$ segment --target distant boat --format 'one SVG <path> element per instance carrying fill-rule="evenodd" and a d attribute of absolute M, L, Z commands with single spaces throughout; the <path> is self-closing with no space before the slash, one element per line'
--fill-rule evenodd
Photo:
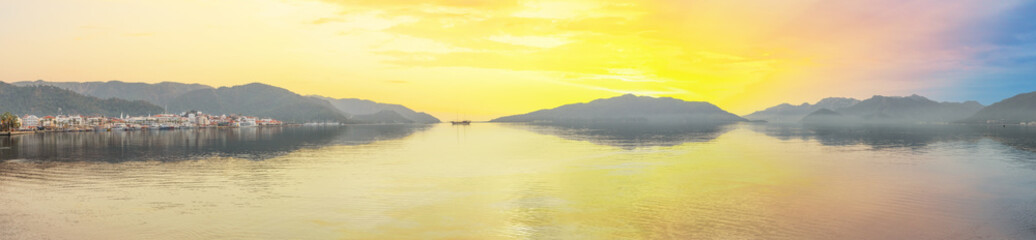
<path fill-rule="evenodd" d="M 471 121 L 469 120 L 466 120 L 462 121 L 451 121 L 451 124 L 454 125 L 470 125 L 471 123 Z"/>
<path fill-rule="evenodd" d="M 136 124 L 130 124 L 123 128 L 123 130 L 127 131 L 131 131 L 140 130 L 141 128 L 141 126 Z"/>
<path fill-rule="evenodd" d="M 238 122 L 237 126 L 243 128 L 250 127 L 255 127 L 257 126 L 256 122 L 252 119 L 246 119 L 246 120 Z"/>

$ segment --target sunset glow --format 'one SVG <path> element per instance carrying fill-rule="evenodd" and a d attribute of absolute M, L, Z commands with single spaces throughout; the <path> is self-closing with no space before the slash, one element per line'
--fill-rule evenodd
<path fill-rule="evenodd" d="M 865 98 L 875 94 L 898 95 L 920 94 L 942 101 L 978 100 L 984 104 L 1036 88 L 1031 76 L 1036 73 L 1036 26 L 1029 21 L 1036 5 L 1025 1 L 827 1 L 805 0 L 773 1 L 480 1 L 458 0 L 416 1 L 294 1 L 260 0 L 205 1 L 197 0 L 155 1 L 106 0 L 102 1 L 41 0 L 35 1 L 3 1 L 0 13 L 0 81 L 77 81 L 178 82 L 225 86 L 262 82 L 306 95 L 313 94 L 339 98 L 360 98 L 405 105 L 450 121 L 458 115 L 480 120 L 628 93 L 711 102 L 733 113 L 744 114 L 783 102 L 799 103 L 834 96 Z"/>

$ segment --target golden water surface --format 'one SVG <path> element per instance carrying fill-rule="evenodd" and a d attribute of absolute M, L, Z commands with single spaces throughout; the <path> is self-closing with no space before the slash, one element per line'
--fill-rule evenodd
<path fill-rule="evenodd" d="M 0 167 L 0 239 L 1036 239 L 1036 156 L 1024 140 L 1031 136 L 1001 136 L 990 132 L 941 134 L 945 130 L 833 131 L 740 124 L 687 133 L 631 134 L 547 126 L 477 123 L 467 126 L 352 126 L 339 130 L 317 130 L 319 137 L 303 129 L 248 129 L 201 133 L 89 133 L 47 136 L 17 136 L 4 140 L 6 156 Z"/>

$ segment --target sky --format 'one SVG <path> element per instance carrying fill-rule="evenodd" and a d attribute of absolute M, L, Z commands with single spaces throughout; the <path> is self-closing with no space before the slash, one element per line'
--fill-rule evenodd
<path fill-rule="evenodd" d="M 986 105 L 1020 93 L 1036 90 L 1036 1 L 916 0 L 823 1 L 815 0 L 749 1 L 677 1 L 673 0 L 615 1 L 556 0 L 543 1 L 393 0 L 151 0 L 0 0 L 0 81 L 76 81 L 177 82 L 224 86 L 261 82 L 300 93 L 402 104 L 416 110 L 428 112 L 444 120 L 465 119 L 483 120 L 629 93 L 709 102 L 736 114 L 745 114 L 781 103 L 814 102 L 827 96 L 867 98 L 874 95 L 922 95 L 940 101 L 977 100 Z"/>

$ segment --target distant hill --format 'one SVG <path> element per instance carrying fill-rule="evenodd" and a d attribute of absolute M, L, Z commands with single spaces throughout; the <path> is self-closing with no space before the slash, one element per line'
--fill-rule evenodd
<path fill-rule="evenodd" d="M 0 112 L 10 112 L 20 115 L 24 114 L 45 115 L 70 114 L 117 116 L 122 114 L 133 115 L 141 115 L 162 113 L 163 108 L 144 101 L 131 101 L 113 98 L 103 99 L 84 95 L 68 90 L 52 86 L 25 86 L 21 87 L 10 84 L 0 82 Z"/>
<path fill-rule="evenodd" d="M 381 122 L 439 123 L 439 119 L 425 113 L 414 111 L 401 105 L 380 103 L 367 100 L 347 98 L 337 99 L 316 96 L 308 100 L 288 90 L 261 84 L 248 87 L 240 86 L 219 89 L 200 84 L 187 84 L 171 82 L 152 83 L 131 83 L 118 81 L 100 82 L 51 82 L 38 80 L 13 83 L 19 86 L 52 86 L 73 91 L 79 94 L 101 98 L 115 98 L 146 101 L 163 108 L 168 107 L 168 112 L 180 112 L 193 109 L 213 114 L 241 114 L 271 117 L 292 122 L 321 121 L 347 121 L 350 116 L 364 116 L 362 120 L 372 120 L 376 119 Z M 398 113 L 402 118 L 395 119 L 386 114 L 377 114 L 385 109 Z M 332 111 L 328 111 L 327 105 L 331 106 Z M 274 95 L 260 95 L 269 93 Z"/>
<path fill-rule="evenodd" d="M 829 109 L 823 108 L 809 114 L 802 118 L 802 123 L 817 124 L 837 124 L 844 123 L 847 121 L 846 117 L 839 113 Z"/>
<path fill-rule="evenodd" d="M 414 123 L 414 121 L 409 119 L 394 111 L 390 110 L 383 110 L 376 113 L 361 115 L 355 115 L 349 118 L 350 122 L 361 123 Z"/>
<path fill-rule="evenodd" d="M 380 103 L 368 100 L 348 98 L 337 99 L 319 96 L 310 96 L 315 98 L 328 101 L 333 106 L 340 111 L 348 115 L 356 116 L 377 114 L 384 111 L 389 111 L 397 113 L 402 118 L 414 123 L 439 123 L 440 120 L 426 113 L 414 111 L 404 106 L 396 104 L 392 104 Z M 384 113 L 380 116 L 385 117 Z"/>
<path fill-rule="evenodd" d="M 1036 121 L 1036 92 L 1031 92 L 1014 96 L 993 104 L 989 105 L 963 121 L 963 122 L 984 123 L 988 121 L 993 121 L 999 123 L 1015 123 Z"/>
<path fill-rule="evenodd" d="M 61 88 L 70 90 L 84 95 L 97 97 L 102 99 L 111 98 L 117 98 L 129 100 L 143 100 L 161 106 L 168 104 L 170 100 L 192 91 L 203 89 L 213 89 L 210 86 L 198 84 L 187 84 L 171 82 L 164 82 L 152 84 L 144 83 L 130 83 L 118 81 L 100 82 L 50 82 L 38 80 L 36 81 L 26 81 L 13 83 L 14 85 L 23 86 L 40 85 L 55 86 Z"/>
<path fill-rule="evenodd" d="M 849 98 L 841 98 L 834 97 L 823 99 L 814 104 L 804 103 L 797 105 L 793 105 L 785 103 L 759 111 L 755 112 L 744 117 L 751 120 L 764 120 L 770 122 L 797 122 L 801 120 L 809 114 L 821 109 L 839 109 L 851 106 L 860 102 L 860 100 Z"/>
<path fill-rule="evenodd" d="M 832 121 L 836 120 L 848 123 L 906 123 L 929 122 L 952 122 L 967 118 L 984 107 L 976 101 L 958 102 L 937 102 L 915 94 L 907 97 L 894 97 L 877 95 L 862 101 L 850 98 L 826 98 L 812 105 L 805 103 L 797 106 L 788 104 L 782 104 L 744 116 L 752 120 L 764 120 L 772 122 L 792 122 L 805 121 L 808 115 L 814 115 L 809 122 Z"/>
<path fill-rule="evenodd" d="M 223 87 L 216 89 L 201 89 L 192 91 L 170 100 L 168 107 L 170 112 L 180 112 L 192 110 L 197 110 L 208 113 L 219 114 L 240 114 L 261 117 L 269 117 L 288 122 L 320 122 L 324 121 L 347 122 L 347 117 L 326 101 L 299 95 L 285 89 L 259 83 L 250 84 L 231 87 Z"/>
<path fill-rule="evenodd" d="M 667 97 L 657 98 L 628 94 L 611 98 L 599 99 L 586 103 L 569 104 L 555 108 L 536 111 L 524 114 L 503 117 L 491 120 L 494 122 L 552 122 L 556 123 L 579 122 L 642 122 L 665 123 L 715 123 L 747 121 L 745 119 L 725 111 L 707 102 L 690 102 Z"/>
<path fill-rule="evenodd" d="M 979 111 L 983 106 L 977 102 L 971 101 L 961 103 L 955 102 L 937 102 L 915 94 L 907 97 L 900 97 L 874 96 L 851 106 L 833 110 L 843 115 L 854 117 L 857 119 L 869 122 L 908 122 L 912 123 L 921 122 L 954 122 L 968 117 Z"/>

